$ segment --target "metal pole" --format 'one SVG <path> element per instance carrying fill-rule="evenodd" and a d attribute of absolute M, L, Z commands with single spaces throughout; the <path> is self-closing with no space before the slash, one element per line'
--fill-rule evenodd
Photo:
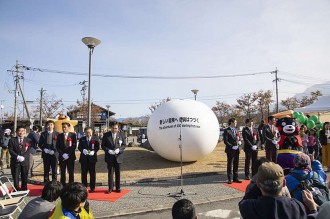
<path fill-rule="evenodd" d="M 39 119 L 39 123 L 42 128 L 42 116 L 43 106 L 42 108 L 43 102 L 43 92 L 46 91 L 42 88 L 41 87 L 40 94 L 40 108 Z"/>
<path fill-rule="evenodd" d="M 27 103 L 26 103 L 23 91 L 19 82 L 18 81 L 18 86 L 22 96 L 24 107 L 25 107 L 28 119 L 30 120 L 30 115 L 28 110 Z"/>
<path fill-rule="evenodd" d="M 279 111 L 279 103 L 278 100 L 279 102 L 278 97 L 278 79 L 277 75 L 278 71 L 276 66 L 275 74 L 275 78 L 276 88 L 276 113 L 280 112 Z"/>
<path fill-rule="evenodd" d="M 15 78 L 15 92 L 14 109 L 14 131 L 16 137 L 17 121 L 17 113 L 18 97 L 18 82 L 19 78 L 18 73 L 19 73 L 18 60 L 16 60 L 16 67 L 15 65 L 16 71 L 16 75 L 14 76 Z"/>
<path fill-rule="evenodd" d="M 94 48 L 89 48 L 89 72 L 88 89 L 88 127 L 91 127 L 91 60 L 93 49 Z"/>
<path fill-rule="evenodd" d="M 1 118 L 1 123 L 0 124 L 3 124 L 3 111 L 4 105 L 3 104 L 4 100 L 0 100 L 0 105 L 1 115 L 0 120 Z"/>

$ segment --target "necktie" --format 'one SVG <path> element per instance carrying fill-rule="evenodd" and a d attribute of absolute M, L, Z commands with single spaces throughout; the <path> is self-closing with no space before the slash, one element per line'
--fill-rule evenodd
<path fill-rule="evenodd" d="M 67 133 L 64 133 L 64 143 L 66 147 L 67 145 Z"/>
<path fill-rule="evenodd" d="M 116 137 L 116 133 L 113 133 L 113 141 L 115 145 Z"/>
<path fill-rule="evenodd" d="M 19 145 L 22 150 L 23 144 L 23 139 L 21 137 L 19 140 Z"/>
<path fill-rule="evenodd" d="M 50 132 L 48 132 L 47 141 L 48 146 L 49 145 L 52 144 L 52 133 Z"/>

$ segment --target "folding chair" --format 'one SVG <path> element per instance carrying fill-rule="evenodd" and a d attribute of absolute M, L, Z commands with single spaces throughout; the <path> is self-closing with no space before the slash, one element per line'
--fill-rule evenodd
<path fill-rule="evenodd" d="M 18 207 L 19 212 L 23 211 L 22 210 L 19 205 L 23 204 L 22 203 L 26 204 L 24 198 L 26 197 L 15 197 L 13 198 L 0 200 L 0 207 L 3 208 L 10 206 L 15 205 Z"/>
<path fill-rule="evenodd" d="M 0 177 L 0 189 L 4 197 L 8 196 L 9 198 L 18 197 L 24 197 L 28 195 L 30 191 L 30 190 L 23 191 L 19 191 L 15 188 L 13 184 L 9 179 L 9 178 L 5 176 L 1 176 L 3 177 Z M 9 183 L 12 189 L 12 191 L 9 190 L 6 184 L 7 183 Z"/>
<path fill-rule="evenodd" d="M 9 206 L 4 208 L 0 208 L 0 218 L 3 219 L 5 218 L 14 219 L 13 214 L 15 213 L 18 208 L 18 206 L 12 205 L 14 206 Z"/>

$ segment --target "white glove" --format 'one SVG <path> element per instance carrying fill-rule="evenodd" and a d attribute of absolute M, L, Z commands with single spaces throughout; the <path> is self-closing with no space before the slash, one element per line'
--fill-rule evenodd
<path fill-rule="evenodd" d="M 278 142 L 276 140 L 272 140 L 272 142 L 275 146 Z"/>
<path fill-rule="evenodd" d="M 55 153 L 53 150 L 49 150 L 49 154 L 52 155 L 56 154 Z"/>
<path fill-rule="evenodd" d="M 119 140 L 119 145 L 121 146 L 123 142 L 122 140 Z"/>
<path fill-rule="evenodd" d="M 84 151 L 82 151 L 84 155 L 87 155 L 88 154 L 88 150 L 84 149 L 82 150 Z"/>
<path fill-rule="evenodd" d="M 49 154 L 50 150 L 46 148 L 44 150 L 45 153 Z"/>
<path fill-rule="evenodd" d="M 119 154 L 120 151 L 118 147 L 114 152 L 115 154 Z"/>
<path fill-rule="evenodd" d="M 253 151 L 257 150 L 257 145 L 253 145 L 252 148 L 252 150 L 255 150 Z"/>
<path fill-rule="evenodd" d="M 22 162 L 26 159 L 22 156 L 17 155 L 19 156 L 17 156 L 17 161 Z"/>
<path fill-rule="evenodd" d="M 113 150 L 109 150 L 108 153 L 111 155 L 115 155 L 115 152 Z"/>
<path fill-rule="evenodd" d="M 89 155 L 92 156 L 95 154 L 95 150 L 94 152 L 93 150 L 89 152 Z"/>
<path fill-rule="evenodd" d="M 277 150 L 279 149 L 279 144 L 277 144 L 275 145 Z"/>
<path fill-rule="evenodd" d="M 62 156 L 64 160 L 67 160 L 69 157 L 70 156 L 66 153 L 65 152 Z"/>
<path fill-rule="evenodd" d="M 232 146 L 233 151 L 234 150 L 236 150 L 240 147 L 236 146 Z"/>

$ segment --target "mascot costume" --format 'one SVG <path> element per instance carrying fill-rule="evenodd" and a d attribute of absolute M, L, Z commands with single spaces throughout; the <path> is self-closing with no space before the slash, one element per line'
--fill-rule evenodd
<path fill-rule="evenodd" d="M 298 124 L 294 118 L 290 118 L 286 117 L 284 118 L 280 118 L 277 122 L 277 127 L 281 138 L 279 144 L 280 149 L 286 149 L 301 150 L 302 146 L 302 141 L 300 136 L 299 133 L 300 128 L 299 128 Z"/>

